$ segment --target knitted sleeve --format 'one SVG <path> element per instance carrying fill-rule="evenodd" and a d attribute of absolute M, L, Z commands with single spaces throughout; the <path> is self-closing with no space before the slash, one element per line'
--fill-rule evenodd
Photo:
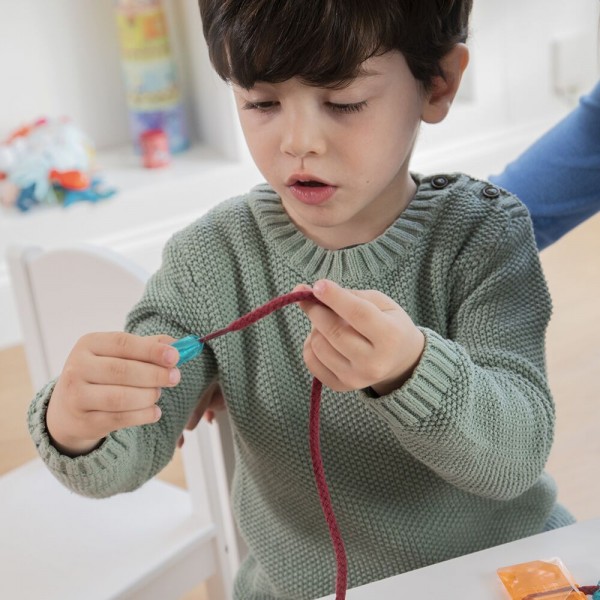
<path fill-rule="evenodd" d="M 40 455 L 54 475 L 65 485 L 77 493 L 93 497 L 104 497 L 135 489 L 147 481 L 165 466 L 172 457 L 177 440 L 201 393 L 216 374 L 215 360 L 211 351 L 205 347 L 202 356 L 182 366 L 181 382 L 174 388 L 163 389 L 159 403 L 163 414 L 158 423 L 119 430 L 111 433 L 98 448 L 88 454 L 72 458 L 62 454 L 51 444 L 45 424 L 47 405 L 54 386 L 54 381 L 38 393 L 29 410 L 29 428 Z M 205 291 L 211 278 L 203 265 L 193 264 L 194 256 L 186 232 L 169 241 L 164 251 L 162 267 L 150 280 L 143 297 L 128 316 L 126 330 L 141 335 L 167 334 L 176 337 L 214 328 L 209 315 L 215 308 L 208 300 L 212 293 Z"/>
<path fill-rule="evenodd" d="M 489 228 L 480 227 L 454 262 L 454 283 L 449 302 L 451 307 L 447 334 L 443 337 L 430 329 L 422 328 L 427 340 L 424 353 L 412 376 L 399 390 L 377 399 L 364 399 L 393 429 L 402 446 L 446 481 L 472 494 L 498 500 L 507 500 L 517 497 L 533 485 L 540 476 L 547 459 L 553 438 L 554 406 L 546 381 L 544 348 L 546 327 L 550 317 L 551 305 L 534 242 L 529 218 L 524 207 L 513 204 L 505 220 L 506 226 L 491 234 Z"/>

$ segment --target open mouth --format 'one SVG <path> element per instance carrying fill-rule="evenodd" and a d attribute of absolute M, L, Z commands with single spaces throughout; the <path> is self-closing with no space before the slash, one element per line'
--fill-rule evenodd
<path fill-rule="evenodd" d="M 298 172 L 291 175 L 286 182 L 290 194 L 297 200 L 308 205 L 318 205 L 323 204 L 331 199 L 336 194 L 338 187 L 331 183 L 316 178 L 312 173 Z"/>
<path fill-rule="evenodd" d="M 295 185 L 298 185 L 304 187 L 323 187 L 327 185 L 323 183 L 318 181 L 310 180 L 306 181 L 302 181 L 298 180 Z"/>
<path fill-rule="evenodd" d="M 301 179 L 296 176 L 290 179 L 288 184 L 291 194 L 299 201 L 309 205 L 318 205 L 326 202 L 337 192 L 337 186 L 321 181 L 314 179 Z"/>

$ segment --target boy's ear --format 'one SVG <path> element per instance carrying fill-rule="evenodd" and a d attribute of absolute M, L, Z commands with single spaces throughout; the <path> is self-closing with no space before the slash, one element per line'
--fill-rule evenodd
<path fill-rule="evenodd" d="M 438 76 L 434 77 L 431 88 L 428 92 L 425 101 L 422 114 L 422 121 L 433 124 L 441 122 L 447 115 L 457 92 L 463 73 L 467 66 L 469 61 L 469 51 L 465 44 L 459 43 L 441 59 L 440 65 L 446 77 Z"/>

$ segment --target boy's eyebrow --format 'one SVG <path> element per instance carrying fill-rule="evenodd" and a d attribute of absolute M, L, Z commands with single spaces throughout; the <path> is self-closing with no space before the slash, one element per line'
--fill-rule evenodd
<path fill-rule="evenodd" d="M 367 69 L 361 67 L 355 76 L 346 80 L 334 82 L 328 85 L 323 85 L 322 87 L 334 89 L 343 89 L 351 85 L 354 81 L 363 79 L 370 77 L 381 75 L 381 72 L 374 69 Z M 246 91 L 258 87 L 269 87 L 273 85 L 273 83 L 269 81 L 257 80 L 251 88 L 246 88 L 232 80 L 231 82 L 233 86 L 237 87 Z"/>
<path fill-rule="evenodd" d="M 361 68 L 357 74 L 356 77 L 357 78 L 367 77 L 380 75 L 382 73 L 374 69 L 369 69 Z"/>
<path fill-rule="evenodd" d="M 330 85 L 323 86 L 325 87 L 333 89 L 343 89 L 350 86 L 354 82 L 358 80 L 363 80 L 370 77 L 381 75 L 381 72 L 373 69 L 367 69 L 361 67 L 356 74 L 356 75 L 351 78 L 337 82 L 334 82 Z"/>

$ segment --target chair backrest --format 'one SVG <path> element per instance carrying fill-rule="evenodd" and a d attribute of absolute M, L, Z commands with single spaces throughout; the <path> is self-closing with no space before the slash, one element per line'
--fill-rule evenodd
<path fill-rule="evenodd" d="M 140 267 L 120 255 L 102 247 L 85 245 L 46 250 L 36 246 L 11 246 L 8 251 L 8 264 L 23 332 L 25 350 L 33 384 L 36 389 L 60 373 L 70 350 L 79 337 L 90 331 L 111 331 L 122 330 L 127 312 L 141 296 L 149 275 Z"/>
<path fill-rule="evenodd" d="M 10 246 L 6 256 L 23 333 L 24 345 L 33 385 L 37 390 L 60 373 L 70 350 L 80 336 L 92 331 L 122 331 L 127 313 L 141 296 L 148 278 L 147 272 L 126 258 L 108 249 L 91 245 L 81 245 L 45 250 L 37 246 Z M 240 554 L 245 552 L 245 546 L 236 529 L 231 514 L 229 500 L 234 458 L 231 430 L 227 416 L 223 414 L 218 417 L 218 429 L 203 422 L 192 432 L 187 432 L 183 453 L 184 468 L 194 510 L 205 514 L 208 510 L 217 526 L 221 560 L 234 574 L 240 564 Z"/>

